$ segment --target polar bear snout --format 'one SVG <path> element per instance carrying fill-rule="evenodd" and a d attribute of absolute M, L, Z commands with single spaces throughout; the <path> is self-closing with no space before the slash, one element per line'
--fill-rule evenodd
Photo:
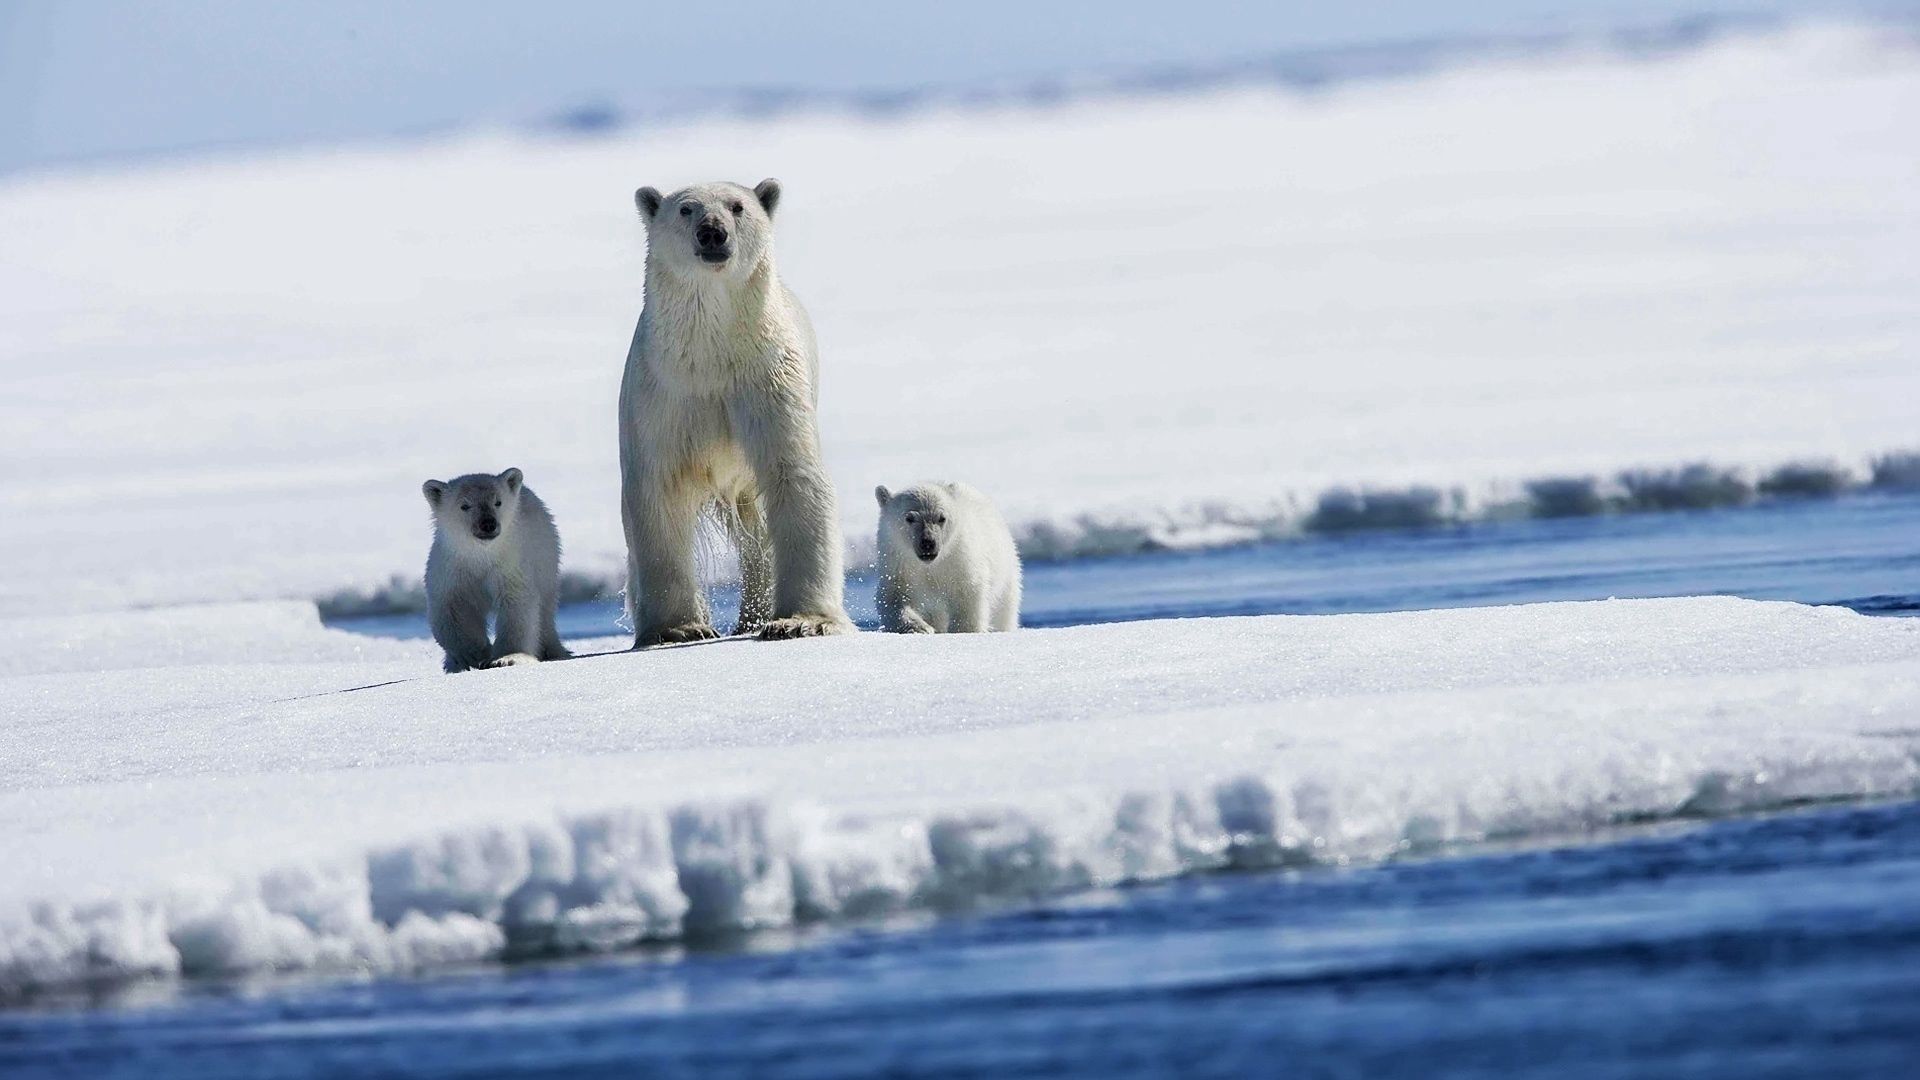
<path fill-rule="evenodd" d="M 716 215 L 709 215 L 698 224 L 695 231 L 696 252 L 701 259 L 710 263 L 720 263 L 726 261 L 733 253 L 732 237 L 724 221 Z"/>
<path fill-rule="evenodd" d="M 930 563 L 937 559 L 941 550 L 941 534 L 945 521 L 944 516 L 923 512 L 910 512 L 907 516 L 913 551 L 917 558 L 924 563 Z"/>
<path fill-rule="evenodd" d="M 483 540 L 490 540 L 498 537 L 500 533 L 500 524 L 497 518 L 491 515 L 486 515 L 479 518 L 472 526 L 472 534 L 475 538 Z"/>

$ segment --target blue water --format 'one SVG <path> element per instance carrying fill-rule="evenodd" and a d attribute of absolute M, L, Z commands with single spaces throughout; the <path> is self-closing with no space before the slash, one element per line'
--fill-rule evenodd
<path fill-rule="evenodd" d="M 1622 830 L 1510 850 L 1479 849 L 1358 869 L 1227 874 L 912 921 L 729 938 L 584 962 L 534 962 L 418 978 L 148 987 L 0 1012 L 0 1076 L 172 1077 L 389 1076 L 473 1077 L 1188 1076 L 1909 1077 L 1920 1071 L 1920 805 L 1911 801 Z M 1920 610 L 1920 495 L 1880 494 L 1727 510 L 1505 523 L 1323 538 L 1221 551 L 1036 565 L 1028 572 L 1028 624 L 1053 625 L 1173 615 L 1356 611 L 1616 596 L 1717 593 L 1840 604 L 1892 615 Z M 570 637 L 614 633 L 611 605 L 576 605 L 565 613 Z M 340 622 L 384 635 L 425 633 L 414 615 Z"/>
<path fill-rule="evenodd" d="M 1920 493 L 1872 493 L 1829 499 L 1780 500 L 1752 507 L 1482 523 L 1430 529 L 1378 530 L 1232 548 L 1031 564 L 1026 568 L 1022 625 L 1048 627 L 1171 617 L 1381 611 L 1590 599 L 1716 594 L 1847 606 L 1871 614 L 1920 614 Z M 564 638 L 621 635 L 617 601 L 563 607 L 558 621 Z M 385 636 L 427 637 L 425 619 L 417 614 L 334 619 L 334 626 Z M 870 572 L 849 576 L 848 607 L 855 620 L 870 629 L 878 624 Z M 715 591 L 716 625 L 731 625 L 738 594 L 724 587 Z"/>
<path fill-rule="evenodd" d="M 0 1075 L 15 1077 L 549 1076 L 553 1077 L 1186 1076 L 1911 1077 L 1920 1055 L 1920 805 L 1912 802 L 1731 821 L 1620 838 L 1613 843 L 1397 863 L 1362 870 L 1219 876 L 1124 890 L 907 928 L 879 927 L 742 943 L 701 952 L 498 969 L 427 979 L 206 990 L 165 1006 L 0 1014 Z"/>
<path fill-rule="evenodd" d="M 1047 626 L 1173 616 L 1361 612 L 1593 599 L 1716 594 L 1845 606 L 1873 613 L 1920 613 L 1920 495 L 1871 493 L 1834 500 L 1784 500 L 1755 507 L 1485 523 L 1420 530 L 1383 530 L 1217 551 L 1033 566 L 1027 576 L 1026 625 Z"/>

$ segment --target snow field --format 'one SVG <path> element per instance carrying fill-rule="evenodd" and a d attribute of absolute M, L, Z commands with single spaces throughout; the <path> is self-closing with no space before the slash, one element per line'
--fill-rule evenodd
<path fill-rule="evenodd" d="M 630 200 L 636 185 L 781 175 L 780 267 L 811 309 L 823 343 L 822 434 L 849 538 L 870 536 L 873 485 L 962 478 L 996 498 L 1037 556 L 1239 541 L 1301 528 L 1745 499 L 1801 464 L 1845 486 L 1909 476 L 1888 453 L 1916 450 L 1912 403 L 1920 400 L 1919 166 L 1920 50 L 1890 31 L 1840 24 L 1731 35 L 1657 56 L 1579 49 L 1305 91 L 1268 85 L 1080 99 L 1045 108 L 932 108 L 882 120 L 831 111 L 635 128 L 593 139 L 504 132 L 11 178 L 0 184 L 0 424 L 18 468 L 0 471 L 0 612 L 20 614 L 243 599 L 310 599 L 415 579 L 428 542 L 421 479 L 516 464 L 554 510 L 574 573 L 610 582 L 622 559 L 612 407 L 640 296 L 643 237 Z"/>
<path fill-rule="evenodd" d="M 612 404 L 639 297 L 643 252 L 633 187 L 781 176 L 780 263 L 821 329 L 823 436 L 849 538 L 871 536 L 871 487 L 963 478 L 993 495 L 1042 558 L 1493 515 L 1599 513 L 1913 485 L 1919 381 L 1920 49 L 1879 29 L 1815 26 L 1720 37 L 1680 53 L 1560 52 L 1305 92 L 1260 84 L 1011 108 L 712 119 L 583 139 L 503 131 L 0 181 L 0 419 L 11 461 L 0 490 L 0 996 L 135 978 L 288 970 L 383 971 L 919 910 L 1236 866 L 1327 865 L 1825 799 L 1914 795 L 1920 774 L 1920 622 L 1714 597 L 1372 615 L 1167 621 L 968 638 L 731 642 L 442 678 L 431 643 L 370 640 L 323 627 L 314 608 L 405 606 L 429 542 L 421 479 L 519 465 L 560 522 L 572 595 L 591 593 L 621 566 Z"/>
<path fill-rule="evenodd" d="M 1183 620 L 945 639 L 868 634 L 779 645 L 737 641 L 459 676 L 433 676 L 430 646 L 386 641 L 355 669 L 282 660 L 297 645 L 320 656 L 355 643 L 269 608 L 251 625 L 257 662 L 8 675 L 0 690 L 25 706 L 0 736 L 0 855 L 0 986 L 12 994 L 99 980 L 275 970 L 398 970 L 526 952 L 591 950 L 740 929 L 864 917 L 1237 866 L 1348 864 L 1490 840 L 1576 836 L 1614 823 L 1775 807 L 1811 800 L 1912 794 L 1920 784 L 1920 623 L 1779 603 L 1701 598 L 1346 616 Z M 143 706 L 100 720 L 102 686 Z M 143 662 L 132 648 L 98 653 L 112 666 Z M 324 674 L 341 686 L 385 683 L 346 692 L 315 692 Z"/>

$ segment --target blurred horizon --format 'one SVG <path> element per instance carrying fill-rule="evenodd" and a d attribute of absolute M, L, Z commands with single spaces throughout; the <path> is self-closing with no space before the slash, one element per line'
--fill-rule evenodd
<path fill-rule="evenodd" d="M 541 8 L 431 0 L 393 7 L 364 0 L 302 7 L 197 0 L 162 5 L 119 0 L 81 5 L 21 0 L 0 8 L 0 175 L 60 165 L 258 146 L 344 141 L 544 118 L 587 128 L 646 101 L 759 91 L 799 94 L 859 94 L 1245 61 L 1290 52 L 1452 39 L 1618 31 L 1706 18 L 1890 17 L 1920 12 L 1916 0 L 1487 0 L 1462 6 L 1379 0 L 1334 8 L 1297 2 L 1250 7 L 1210 0 L 1185 3 L 1174 20 L 1144 0 L 1030 9 L 1011 0 L 980 0 L 962 9 L 909 11 L 869 0 L 832 0 L 801 12 L 762 0 L 740 0 L 710 18 L 603 0 L 569 0 Z"/>

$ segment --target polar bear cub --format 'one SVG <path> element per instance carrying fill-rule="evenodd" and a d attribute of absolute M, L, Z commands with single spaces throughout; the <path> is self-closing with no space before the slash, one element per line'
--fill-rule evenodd
<path fill-rule="evenodd" d="M 881 485 L 874 492 L 881 511 L 877 535 L 878 605 L 884 629 L 894 632 L 943 633 L 1002 631 L 1017 629 L 1022 587 L 1022 569 L 1011 531 L 991 501 L 978 490 L 961 483 L 926 483 L 894 493 Z"/>
<path fill-rule="evenodd" d="M 524 485 L 522 471 L 513 467 L 499 474 L 468 474 L 449 481 L 427 480 L 421 488 L 433 512 L 435 534 L 426 565 L 425 580 L 432 634 L 445 652 L 445 672 L 567 658 L 570 654 L 561 643 L 555 625 L 560 544 L 554 521 L 542 501 Z M 488 642 L 488 615 L 495 621 L 495 640 Z"/>

